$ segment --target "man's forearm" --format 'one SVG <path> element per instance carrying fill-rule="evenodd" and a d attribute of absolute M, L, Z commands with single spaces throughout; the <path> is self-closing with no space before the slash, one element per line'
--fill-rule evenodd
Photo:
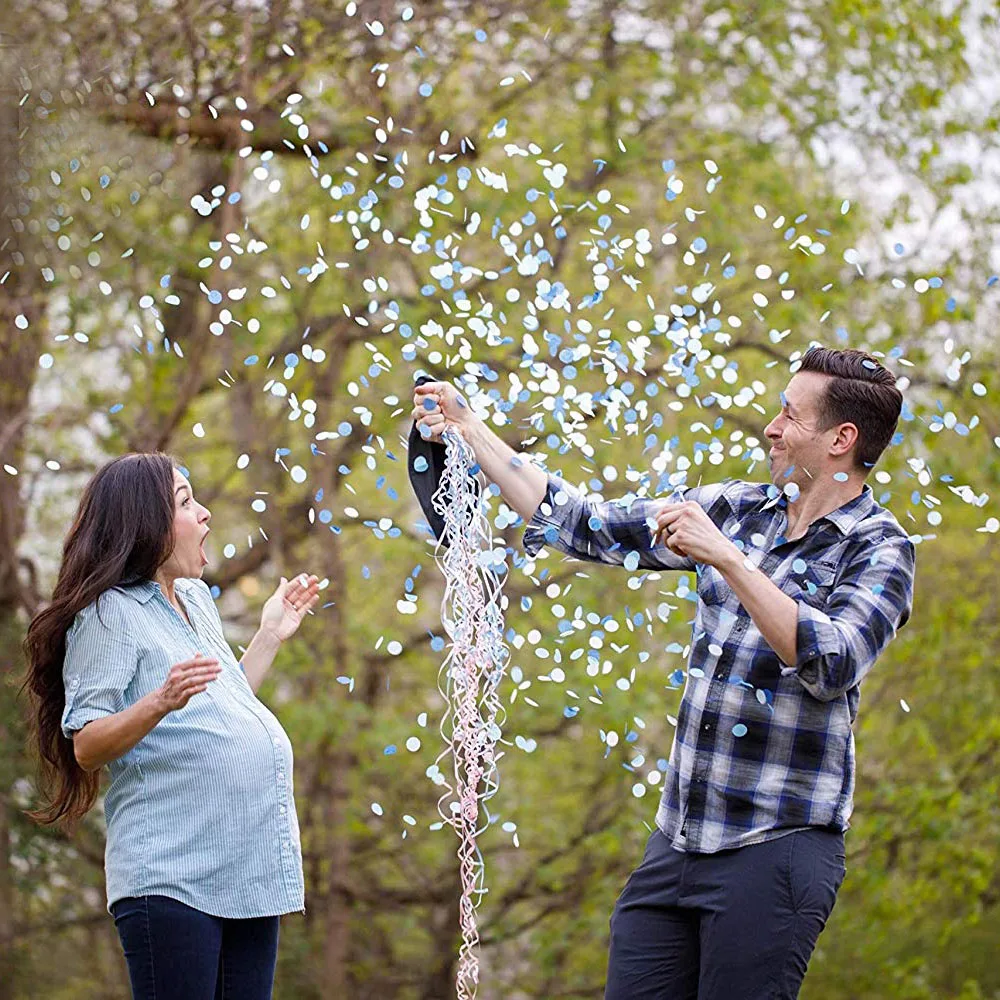
<path fill-rule="evenodd" d="M 545 472 L 533 464 L 528 458 L 518 455 L 495 434 L 483 421 L 477 418 L 462 427 L 463 436 L 473 449 L 480 467 L 489 480 L 498 486 L 506 503 L 527 522 L 531 520 L 546 494 L 548 478 Z"/>
<path fill-rule="evenodd" d="M 789 666 L 795 666 L 797 659 L 798 606 L 796 601 L 785 593 L 759 570 L 746 568 L 743 553 L 733 545 L 733 554 L 717 566 L 722 575 L 752 619 L 766 641 L 782 662 Z"/>

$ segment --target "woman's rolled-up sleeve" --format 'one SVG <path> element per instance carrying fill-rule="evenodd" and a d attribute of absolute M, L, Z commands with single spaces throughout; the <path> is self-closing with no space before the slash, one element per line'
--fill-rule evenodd
<path fill-rule="evenodd" d="M 66 650 L 63 667 L 65 706 L 61 722 L 63 735 L 69 738 L 89 722 L 122 711 L 125 707 L 125 692 L 135 674 L 138 663 L 138 651 L 128 627 L 124 610 L 115 598 L 103 598 L 79 612 L 66 636 Z"/>

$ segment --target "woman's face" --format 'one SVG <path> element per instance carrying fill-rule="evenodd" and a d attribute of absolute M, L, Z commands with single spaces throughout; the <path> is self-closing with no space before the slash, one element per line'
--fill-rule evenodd
<path fill-rule="evenodd" d="M 200 578 L 208 561 L 204 549 L 204 541 L 209 529 L 210 511 L 195 500 L 192 488 L 185 476 L 175 469 L 173 473 L 174 501 L 174 546 L 173 551 L 161 568 L 161 573 L 170 578 Z"/>

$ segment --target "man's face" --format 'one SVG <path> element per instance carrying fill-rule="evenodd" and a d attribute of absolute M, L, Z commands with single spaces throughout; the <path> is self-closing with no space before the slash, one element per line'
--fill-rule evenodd
<path fill-rule="evenodd" d="M 828 451 L 829 445 L 836 433 L 836 427 L 820 431 L 819 403 L 828 380 L 827 376 L 813 372 L 800 372 L 793 376 L 781 396 L 781 410 L 764 431 L 771 445 L 768 459 L 772 483 L 783 488 L 788 482 L 794 482 L 802 489 L 807 488 L 813 480 L 824 476 L 831 462 Z"/>

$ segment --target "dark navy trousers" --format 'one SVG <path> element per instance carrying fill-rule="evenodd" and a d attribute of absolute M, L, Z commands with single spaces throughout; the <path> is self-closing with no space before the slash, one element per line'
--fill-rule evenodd
<path fill-rule="evenodd" d="M 169 897 L 153 895 L 119 900 L 111 907 L 129 970 L 133 1000 L 271 1000 L 277 955 L 280 920 L 279 916 L 245 919 L 227 919 L 211 916 Z"/>
<path fill-rule="evenodd" d="M 755 845 L 709 854 L 676 851 L 658 829 L 649 838 L 642 862 L 628 880 L 611 916 L 611 939 L 605 1000 L 793 1000 L 797 997 L 813 948 L 832 910 L 846 870 L 843 833 L 813 827 Z"/>

